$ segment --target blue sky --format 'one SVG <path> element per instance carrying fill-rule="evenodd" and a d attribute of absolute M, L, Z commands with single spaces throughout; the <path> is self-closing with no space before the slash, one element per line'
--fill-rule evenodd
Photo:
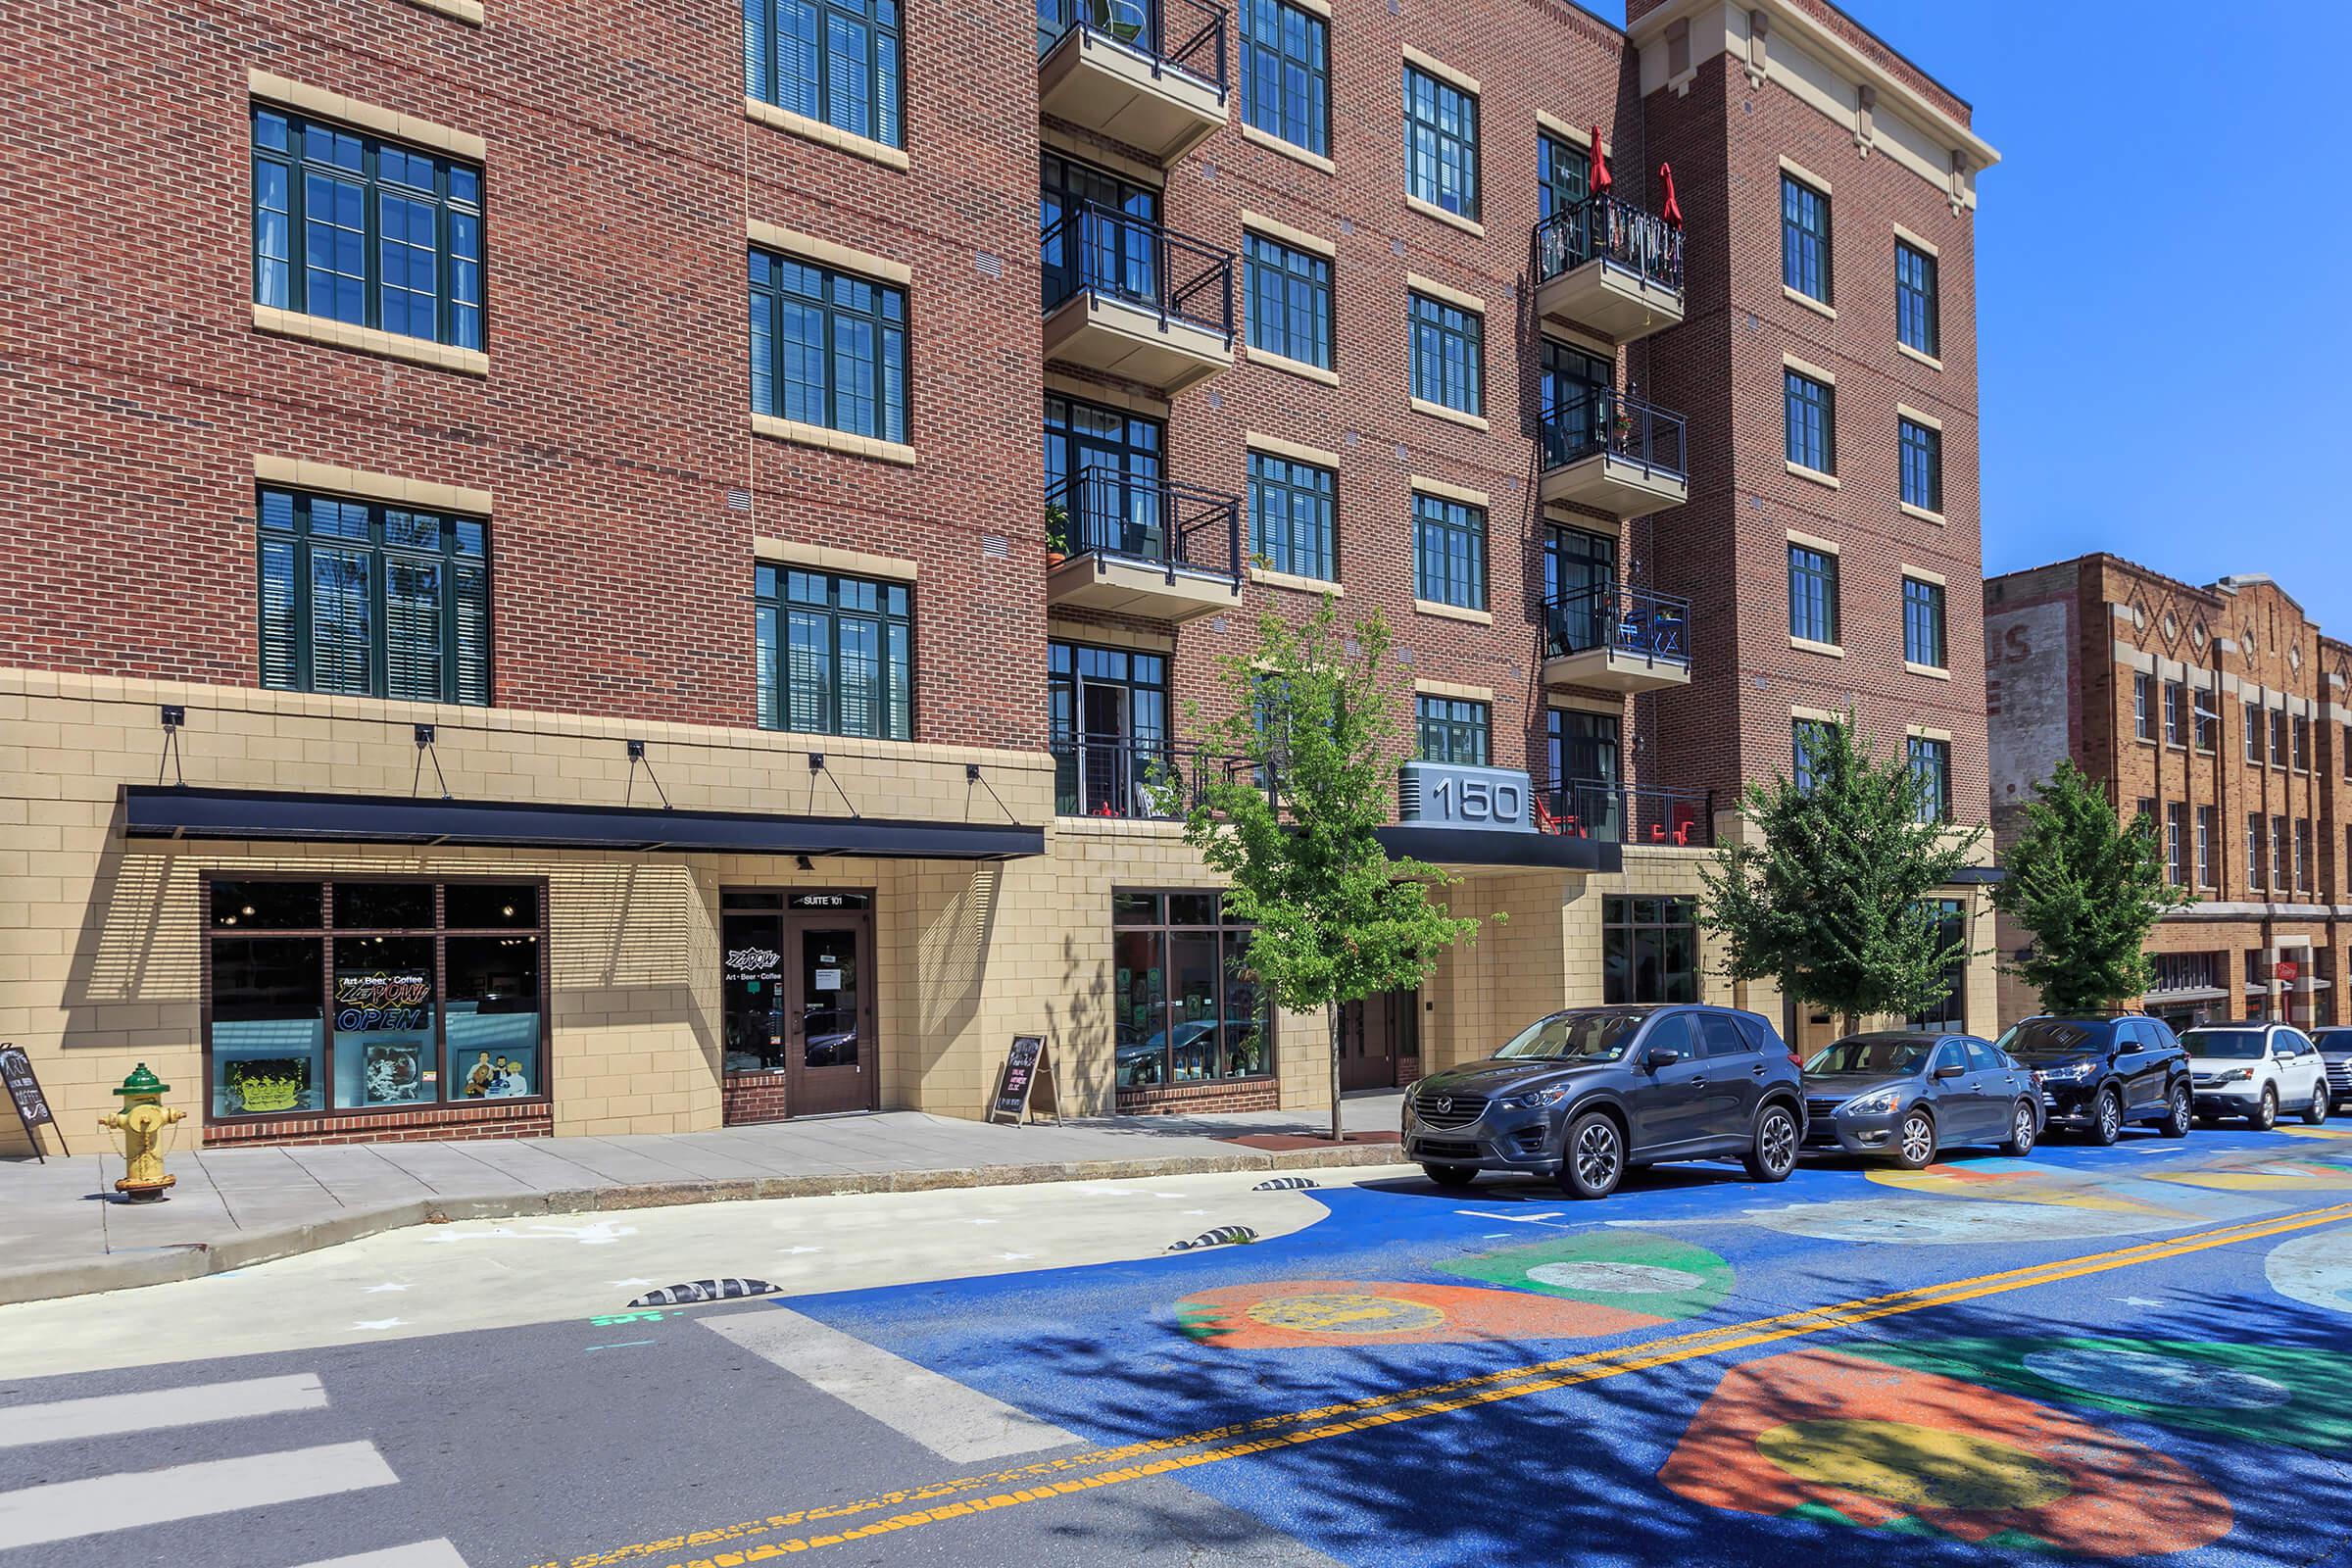
<path fill-rule="evenodd" d="M 1844 0 L 1846 11 L 1975 106 L 1974 125 L 2004 157 L 1982 180 L 1977 223 L 1984 564 L 1988 575 L 2102 548 L 2197 584 L 2230 572 L 2268 571 L 2334 635 L 2352 637 L 2352 217 L 2340 166 L 2341 119 L 2312 9 L 2267 0 L 2218 9 L 2163 0 L 2126 9 L 2075 0 Z M 1621 21 L 1622 5 L 1598 0 L 1595 11 Z"/>

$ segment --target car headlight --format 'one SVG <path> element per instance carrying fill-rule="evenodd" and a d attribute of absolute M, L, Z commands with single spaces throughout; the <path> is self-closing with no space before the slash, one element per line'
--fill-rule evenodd
<path fill-rule="evenodd" d="M 1566 1098 L 1569 1092 L 1565 1086 L 1551 1086 L 1505 1097 L 1502 1102 L 1507 1107 L 1521 1109 L 1537 1109 L 1556 1104 Z"/>
<path fill-rule="evenodd" d="M 2225 1083 L 2250 1080 L 2255 1074 L 2253 1067 L 2242 1067 L 2215 1073 L 2213 1081 L 2217 1083 Z"/>
<path fill-rule="evenodd" d="M 2037 1082 L 2077 1082 L 2088 1077 L 2096 1070 L 2094 1063 L 2084 1061 L 2064 1064 L 2037 1071 L 2035 1077 Z"/>
<path fill-rule="evenodd" d="M 1901 1096 L 1898 1090 L 1886 1090 L 1850 1100 L 1839 1107 L 1839 1111 L 1861 1114 L 1884 1114 L 1892 1112 L 1900 1102 Z"/>

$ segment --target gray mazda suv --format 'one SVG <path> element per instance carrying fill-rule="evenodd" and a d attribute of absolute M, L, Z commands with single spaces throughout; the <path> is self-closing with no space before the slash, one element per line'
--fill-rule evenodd
<path fill-rule="evenodd" d="M 1554 1177 L 1567 1195 L 1584 1200 L 1606 1197 L 1633 1166 L 1670 1160 L 1737 1157 L 1758 1181 L 1777 1182 L 1789 1176 L 1806 1133 L 1800 1063 L 1762 1015 L 1714 1005 L 1572 1008 L 1538 1020 L 1489 1057 L 1423 1077 L 1405 1097 L 1402 1131 L 1406 1154 L 1441 1186 L 1467 1186 L 1481 1170 Z"/>

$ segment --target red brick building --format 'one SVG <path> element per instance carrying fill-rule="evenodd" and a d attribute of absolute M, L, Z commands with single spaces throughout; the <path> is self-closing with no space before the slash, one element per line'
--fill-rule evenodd
<path fill-rule="evenodd" d="M 2280 586 L 2263 574 L 2232 576 L 2200 588 L 2103 553 L 1988 579 L 1984 586 L 1995 838 L 2004 849 L 2020 834 L 2033 787 L 2068 757 L 2105 789 L 2121 813 L 2154 820 L 2175 885 L 2194 892 L 2197 904 L 2162 921 L 2147 947 L 2158 967 L 2144 1005 L 2177 1024 L 2239 1017 L 2276 1017 L 2307 1028 L 2337 1019 L 2334 990 L 2352 934 L 2352 645 L 2326 635 Z M 2002 978 L 2003 1022 L 2036 1011 L 2037 1000 L 2015 978 Z M 1998 943 L 2013 953 L 2032 939 L 2004 917 Z"/>
<path fill-rule="evenodd" d="M 0 172 L 13 266 L 0 287 L 12 418 L 0 435 L 0 810 L 18 923 L 0 927 L 0 1024 L 76 1115 L 140 1056 L 180 1082 L 213 1141 L 670 1128 L 861 1104 L 979 1111 L 1012 1034 L 1046 1035 L 1074 1106 L 1312 1103 L 1323 1091 L 1315 1026 L 1280 1027 L 1233 966 L 1209 884 L 1143 785 L 1188 763 L 1184 710 L 1263 612 L 1380 611 L 1393 625 L 1424 760 L 1474 769 L 1488 820 L 1400 820 L 1397 844 L 1462 871 L 1458 903 L 1515 918 L 1349 1024 L 1350 1083 L 1400 1082 L 1543 1005 L 1719 993 L 1689 916 L 1696 870 L 1743 780 L 1790 769 L 1803 723 L 1844 710 L 1939 778 L 1955 824 L 1983 820 L 1986 759 L 1973 603 L 1979 571 L 1972 222 L 1984 145 L 1964 101 L 1820 0 L 1631 6 L 1630 34 L 1549 0 L 1484 0 L 1424 15 L 1348 0 L 1089 0 L 1034 11 L 882 0 L 756 0 L 640 12 L 532 0 L 320 0 L 276 12 L 50 0 L 24 17 Z M 1989 979 L 1972 971 L 1946 1012 L 1988 1028 Z"/>

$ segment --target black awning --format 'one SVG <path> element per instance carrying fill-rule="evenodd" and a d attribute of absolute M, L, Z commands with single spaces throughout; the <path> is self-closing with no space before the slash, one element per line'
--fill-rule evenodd
<path fill-rule="evenodd" d="M 1495 829 L 1400 825 L 1377 828 L 1375 834 L 1391 858 L 1418 859 L 1443 868 L 1479 867 L 1615 873 L 1623 868 L 1622 847 L 1614 842 L 1573 835 Z"/>
<path fill-rule="evenodd" d="M 122 787 L 125 835 L 133 837 L 520 848 L 687 852 L 987 860 L 1042 855 L 1043 828 L 1006 824 L 965 824 L 633 808 L 132 785 Z"/>

